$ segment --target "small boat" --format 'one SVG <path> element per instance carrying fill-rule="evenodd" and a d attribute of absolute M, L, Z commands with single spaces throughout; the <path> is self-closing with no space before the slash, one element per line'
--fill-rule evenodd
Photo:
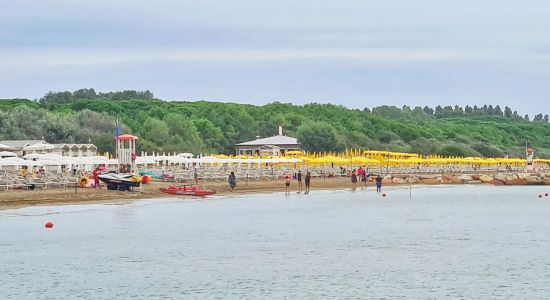
<path fill-rule="evenodd" d="M 183 186 L 170 186 L 166 188 L 159 188 L 160 191 L 166 193 L 175 195 L 194 196 L 198 196 L 202 197 L 215 194 L 215 191 L 209 190 L 201 190 L 199 187 L 195 186 L 189 186 L 191 187 Z"/>
<path fill-rule="evenodd" d="M 107 190 L 118 190 L 123 191 L 130 190 L 134 187 L 139 187 L 142 181 L 137 177 L 133 175 L 129 174 L 109 173 L 103 173 L 98 175 L 98 178 L 107 185 Z"/>

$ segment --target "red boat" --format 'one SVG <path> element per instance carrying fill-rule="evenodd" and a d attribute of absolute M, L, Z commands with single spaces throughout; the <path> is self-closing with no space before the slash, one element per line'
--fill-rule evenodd
<path fill-rule="evenodd" d="M 176 195 L 194 196 L 198 196 L 202 197 L 210 195 L 215 194 L 215 191 L 207 190 L 201 190 L 199 187 L 195 186 L 188 187 L 186 186 L 170 186 L 166 188 L 159 188 L 160 191 L 166 193 Z"/>

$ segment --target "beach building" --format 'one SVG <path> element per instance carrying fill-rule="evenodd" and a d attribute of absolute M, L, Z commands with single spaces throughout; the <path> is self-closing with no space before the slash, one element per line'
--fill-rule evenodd
<path fill-rule="evenodd" d="M 56 148 L 53 148 L 51 152 L 59 154 L 63 156 L 76 157 L 88 157 L 97 156 L 97 147 L 93 144 L 51 144 Z"/>
<path fill-rule="evenodd" d="M 255 140 L 241 143 L 235 145 L 237 155 L 249 155 L 253 156 L 257 155 L 262 156 L 280 156 L 284 155 L 287 151 L 300 151 L 300 146 L 296 138 L 290 137 L 283 134 L 283 130 L 282 126 L 279 126 L 278 134 L 274 136 L 270 137 L 262 138 L 258 137 Z"/>

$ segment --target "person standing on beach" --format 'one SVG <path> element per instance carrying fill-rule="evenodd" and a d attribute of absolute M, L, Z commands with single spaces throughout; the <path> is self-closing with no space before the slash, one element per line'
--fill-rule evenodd
<path fill-rule="evenodd" d="M 302 174 L 300 169 L 297 174 L 298 187 L 299 189 L 298 193 L 301 193 L 302 191 Z"/>
<path fill-rule="evenodd" d="M 311 173 L 309 171 L 306 173 L 305 180 L 305 194 L 309 194 L 310 188 L 311 177 Z"/>
<path fill-rule="evenodd" d="M 379 174 L 375 179 L 376 183 L 377 192 L 381 192 L 382 184 L 382 178 Z"/>
<path fill-rule="evenodd" d="M 285 185 L 285 194 L 287 197 L 290 193 L 290 188 L 291 180 L 290 176 L 286 176 Z"/>
<path fill-rule="evenodd" d="M 361 187 L 362 191 L 363 189 L 367 189 L 367 175 L 365 170 L 362 171 L 364 172 L 362 172 L 360 177 L 361 179 L 362 184 L 363 182 L 363 186 Z"/>
<path fill-rule="evenodd" d="M 73 163 L 71 168 L 72 170 L 72 175 L 75 176 L 76 176 L 78 168 L 78 167 L 77 165 Z"/>
<path fill-rule="evenodd" d="M 357 171 L 357 175 L 358 179 L 361 179 L 362 177 L 362 175 L 364 171 L 362 167 L 360 166 L 358 170 Z"/>
<path fill-rule="evenodd" d="M 355 171 L 356 170 L 352 171 L 351 180 L 354 192 L 356 189 L 357 180 L 357 176 L 355 172 Z"/>
<path fill-rule="evenodd" d="M 237 183 L 236 178 L 234 172 L 231 172 L 228 178 L 228 182 L 231 190 L 232 193 L 236 187 Z"/>
<path fill-rule="evenodd" d="M 99 178 L 98 176 L 100 172 L 98 166 L 97 169 L 96 167 L 92 173 L 92 177 L 94 181 L 94 188 L 99 188 Z"/>

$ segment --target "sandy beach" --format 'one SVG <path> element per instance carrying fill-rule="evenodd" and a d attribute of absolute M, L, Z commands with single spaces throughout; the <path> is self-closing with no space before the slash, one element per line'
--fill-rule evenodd
<path fill-rule="evenodd" d="M 97 203 L 141 199 L 175 197 L 191 200 L 196 198 L 189 196 L 176 196 L 160 192 L 159 188 L 175 184 L 170 182 L 152 182 L 143 186 L 143 192 L 131 191 L 124 192 L 108 190 L 104 187 L 99 189 L 87 188 L 45 189 L 38 189 L 31 191 L 18 189 L 6 192 L 0 192 L 0 209 L 7 209 L 38 205 L 51 205 Z M 468 184 L 513 185 L 550 185 L 550 177 L 540 174 L 539 175 L 518 173 L 506 175 L 501 174 L 485 175 L 448 174 L 430 175 L 394 175 L 387 177 L 383 180 L 383 186 L 406 185 Z M 284 180 L 264 180 L 260 181 L 239 182 L 237 187 L 232 193 L 226 181 L 208 181 L 199 183 L 199 188 L 216 191 L 216 195 L 236 195 L 260 193 L 285 192 Z M 351 189 L 352 185 L 349 178 L 317 178 L 312 180 L 311 191 L 333 189 Z M 291 192 L 298 192 L 298 181 L 292 181 L 291 186 Z M 375 189 L 374 182 L 368 182 L 368 189 Z M 362 182 L 357 182 L 357 189 L 362 188 Z"/>
<path fill-rule="evenodd" d="M 97 189 L 88 188 L 46 189 L 48 190 L 37 189 L 32 191 L 22 190 L 17 190 L 6 192 L 0 192 L 0 209 L 7 209 L 38 205 L 45 205 L 97 203 L 125 200 L 167 197 L 178 197 L 186 199 L 197 199 L 193 197 L 175 196 L 160 192 L 159 188 L 174 184 L 167 182 L 153 182 L 143 186 L 143 192 L 130 192 L 110 191 L 105 188 Z M 272 192 L 284 192 L 284 181 L 276 181 L 263 181 L 239 182 L 237 188 L 231 193 L 227 183 L 223 181 L 199 183 L 199 186 L 203 189 L 208 189 L 216 191 L 216 195 L 235 195 Z M 351 184 L 348 179 L 336 178 L 327 178 L 326 180 L 320 179 L 312 183 L 312 190 L 327 189 L 340 189 L 351 188 Z M 291 187 L 293 191 L 297 191 L 298 187 L 297 182 L 293 182 Z M 370 188 L 374 188 L 372 183 L 369 183 Z"/>

